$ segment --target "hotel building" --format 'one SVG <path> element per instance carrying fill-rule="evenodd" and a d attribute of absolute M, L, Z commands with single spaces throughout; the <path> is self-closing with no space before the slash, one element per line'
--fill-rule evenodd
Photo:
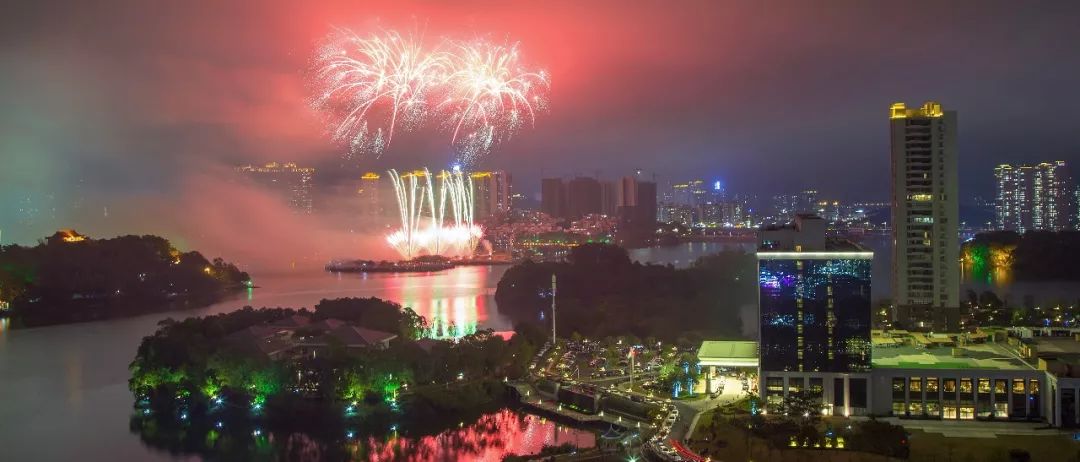
<path fill-rule="evenodd" d="M 867 387 L 871 365 L 870 330 L 872 253 L 850 241 L 826 238 L 826 222 L 818 216 L 799 214 L 791 225 L 764 227 L 759 234 L 757 255 L 759 282 L 760 348 L 760 386 L 768 408 L 775 409 L 788 393 L 806 390 L 822 398 L 824 407 L 848 415 L 868 408 Z"/>

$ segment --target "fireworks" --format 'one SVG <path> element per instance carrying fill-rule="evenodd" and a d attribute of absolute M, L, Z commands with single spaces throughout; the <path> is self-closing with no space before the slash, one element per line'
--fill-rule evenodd
<path fill-rule="evenodd" d="M 523 69 L 520 63 L 517 45 L 503 46 L 484 42 L 456 43 L 452 54 L 453 72 L 449 77 L 447 97 L 439 106 L 450 113 L 449 123 L 453 126 L 451 139 L 467 161 L 477 155 L 486 153 L 494 144 L 507 139 L 526 121 L 533 125 L 537 112 L 546 109 L 546 91 L 549 85 L 545 71 L 534 72 Z"/>
<path fill-rule="evenodd" d="M 347 143 L 352 151 L 381 152 L 392 139 L 396 128 L 410 128 L 422 123 L 427 114 L 429 92 L 443 84 L 449 71 L 449 56 L 441 52 L 427 52 L 423 48 L 418 37 L 404 36 L 392 31 L 366 37 L 361 37 L 345 29 L 339 29 L 321 50 L 317 59 L 319 92 L 313 103 L 316 108 L 332 115 L 333 122 L 332 135 L 335 140 Z"/>
<path fill-rule="evenodd" d="M 510 138 L 524 123 L 534 124 L 537 113 L 546 110 L 549 79 L 544 71 L 529 71 L 521 64 L 517 45 L 498 45 L 483 41 L 461 42 L 444 41 L 434 49 L 425 49 L 421 37 L 385 31 L 362 37 L 346 29 L 339 29 L 327 41 L 316 58 L 314 107 L 327 116 L 332 138 L 348 146 L 350 154 L 363 152 L 381 154 L 392 140 L 396 132 L 417 129 L 430 122 L 450 132 L 450 141 L 458 151 L 460 158 L 468 162 L 489 151 L 495 145 Z"/>
<path fill-rule="evenodd" d="M 400 175 L 395 169 L 389 171 L 399 209 L 401 227 L 387 237 L 388 242 L 404 257 L 410 259 L 423 254 L 449 256 L 471 256 L 483 234 L 482 228 L 473 223 L 473 207 L 474 199 L 471 179 L 457 168 L 452 172 L 443 171 L 433 177 L 429 170 L 424 169 Z"/>

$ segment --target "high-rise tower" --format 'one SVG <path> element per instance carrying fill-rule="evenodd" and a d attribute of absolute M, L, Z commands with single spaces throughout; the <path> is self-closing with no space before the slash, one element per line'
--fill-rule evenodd
<path fill-rule="evenodd" d="M 995 168 L 996 192 L 995 210 L 996 214 L 996 228 L 1000 230 L 1011 230 L 1020 233 L 1033 230 L 1062 231 L 1071 227 L 1072 184 L 1065 161 L 1042 162 L 1037 165 L 1016 165 L 1002 164 Z"/>
<path fill-rule="evenodd" d="M 956 327 L 959 303 L 958 186 L 958 170 L 956 141 L 957 119 L 955 111 L 944 111 L 939 103 L 929 101 L 919 108 L 907 108 L 904 103 L 894 103 L 890 110 L 892 185 L 893 261 L 892 288 L 897 321 L 908 328 L 942 330 Z"/>

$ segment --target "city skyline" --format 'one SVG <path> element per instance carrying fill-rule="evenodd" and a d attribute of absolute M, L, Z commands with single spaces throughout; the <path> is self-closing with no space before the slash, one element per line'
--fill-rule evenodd
<path fill-rule="evenodd" d="M 992 196 L 995 165 L 1057 159 L 1075 161 L 1078 152 L 1067 117 L 1077 102 L 1067 79 L 1080 65 L 1067 46 L 1079 37 L 1068 21 L 1070 5 L 1049 2 L 1016 13 L 1008 3 L 955 3 L 928 17 L 907 8 L 839 3 L 827 9 L 793 4 L 779 8 L 747 3 L 705 3 L 677 10 L 662 4 L 557 3 L 545 8 L 513 8 L 477 3 L 449 6 L 427 3 L 311 6 L 294 11 L 278 3 L 261 3 L 258 17 L 246 15 L 243 8 L 208 9 L 209 4 L 190 4 L 164 15 L 136 2 L 116 2 L 132 18 L 169 18 L 127 21 L 74 7 L 22 3 L 5 16 L 3 60 L 12 71 L 0 77 L 6 108 L 0 118 L 11 166 L 0 174 L 1 217 L 56 216 L 48 226 L 4 238 L 24 242 L 55 228 L 54 222 L 112 233 L 151 211 L 206 203 L 208 185 L 219 188 L 220 170 L 277 160 L 313 166 L 320 172 L 315 181 L 331 186 L 355 180 L 309 106 L 304 72 L 319 40 L 338 24 L 362 31 L 378 27 L 413 28 L 432 40 L 473 35 L 520 43 L 521 56 L 551 73 L 551 112 L 480 160 L 476 168 L 512 172 L 519 192 L 538 194 L 540 177 L 602 174 L 616 179 L 638 168 L 657 173 L 658 183 L 696 178 L 724 181 L 729 189 L 767 197 L 775 184 L 790 185 L 790 193 L 812 188 L 839 200 L 880 200 L 887 197 L 887 132 L 875 122 L 891 102 L 936 100 L 967 115 L 959 146 L 961 202 Z M 363 156 L 357 170 L 376 171 L 420 165 L 445 166 L 454 158 L 450 149 L 425 133 L 400 135 L 382 157 Z M 152 230 L 184 235 L 204 233 L 166 217 Z M 603 12 L 606 20 L 602 28 L 585 19 Z M 248 222 L 275 221 L 269 211 Z M 1031 73 L 1053 65 L 1057 73 Z M 60 25 L 43 34 L 45 21 Z M 802 107 L 823 108 L 810 117 Z M 226 189 L 209 196 L 235 197 Z M 649 43 L 623 50 L 622 43 Z M 811 179 L 830 177 L 826 186 Z M 111 34 L 90 34 L 99 27 Z"/>
<path fill-rule="evenodd" d="M 601 460 L 666 462 L 728 460 L 1080 461 L 1080 266 L 1080 188 L 1071 170 L 1080 159 L 1076 122 L 1080 2 L 980 0 L 877 2 L 854 0 L 557 0 L 522 2 L 483 0 L 186 0 L 10 1 L 0 18 L 0 394 L 0 445 L 11 460 Z"/>

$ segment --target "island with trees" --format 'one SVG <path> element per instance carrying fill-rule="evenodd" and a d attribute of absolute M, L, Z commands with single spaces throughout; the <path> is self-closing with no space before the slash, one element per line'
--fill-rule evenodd
<path fill-rule="evenodd" d="M 631 261 L 626 250 L 614 245 L 588 243 L 573 248 L 564 262 L 524 262 L 508 269 L 498 284 L 495 296 L 500 312 L 509 316 L 515 321 L 550 326 L 551 280 L 553 274 L 557 276 L 557 329 L 569 336 L 573 332 L 593 338 L 631 334 L 640 338 L 651 337 L 673 341 L 681 337 L 739 338 L 746 336 L 741 327 L 740 309 L 753 309 L 756 303 L 756 261 L 753 254 L 735 250 L 701 258 L 688 268 L 678 269 L 668 265 L 643 264 Z"/>
<path fill-rule="evenodd" d="M 546 339 L 543 332 L 526 326 L 507 340 L 487 329 L 451 342 L 424 338 L 428 321 L 408 308 L 376 298 L 349 298 L 320 301 L 312 311 L 281 308 L 243 309 L 228 313 L 179 321 L 165 320 L 154 334 L 143 339 L 131 367 L 129 386 L 136 400 L 131 426 L 150 445 L 217 456 L 227 455 L 230 444 L 249 445 L 259 434 L 302 435 L 336 452 L 357 435 L 424 432 L 428 427 L 445 427 L 506 405 L 508 394 L 504 381 L 526 376 L 529 362 Z"/>
<path fill-rule="evenodd" d="M 976 280 L 989 279 L 993 276 L 1003 276 L 1020 281 L 1080 281 L 1080 267 L 1074 264 L 1080 256 L 1080 231 L 1029 231 L 1023 234 L 1019 234 L 1013 231 L 996 231 L 978 234 L 973 238 L 962 245 L 962 255 L 966 270 L 970 271 Z"/>
<path fill-rule="evenodd" d="M 72 230 L 61 230 L 32 246 L 9 245 L 0 247 L 0 313 L 10 317 L 14 326 L 35 326 L 111 318 L 179 308 L 204 306 L 216 302 L 231 292 L 251 287 L 250 277 L 234 265 L 217 258 L 211 261 L 196 251 L 180 252 L 166 239 L 155 236 L 124 236 L 108 239 L 91 239 Z"/>

